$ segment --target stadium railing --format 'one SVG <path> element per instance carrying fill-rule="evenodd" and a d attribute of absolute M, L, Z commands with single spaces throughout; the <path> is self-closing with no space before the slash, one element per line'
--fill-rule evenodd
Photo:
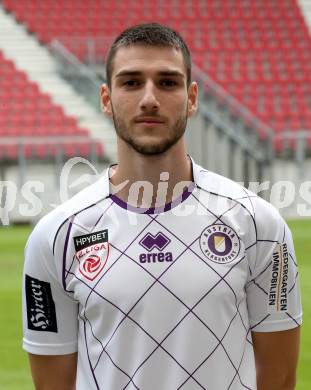
<path fill-rule="evenodd" d="M 59 73 L 68 81 L 72 84 L 76 91 L 83 95 L 89 102 L 91 104 L 98 110 L 100 110 L 98 93 L 100 85 L 102 81 L 92 69 L 80 61 L 61 41 L 53 40 L 50 46 L 51 50 L 59 62 Z"/>

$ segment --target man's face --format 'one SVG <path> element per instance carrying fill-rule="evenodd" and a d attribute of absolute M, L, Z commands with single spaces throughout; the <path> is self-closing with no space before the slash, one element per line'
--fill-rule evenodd
<path fill-rule="evenodd" d="M 118 136 L 139 153 L 147 155 L 153 155 L 163 153 L 176 143 L 184 135 L 188 116 L 192 115 L 194 99 L 196 105 L 196 84 L 187 89 L 186 69 L 181 51 L 168 47 L 153 47 L 137 45 L 129 47 L 123 47 L 118 49 L 114 60 L 110 92 L 105 85 L 101 92 L 104 109 L 108 115 L 112 116 Z"/>

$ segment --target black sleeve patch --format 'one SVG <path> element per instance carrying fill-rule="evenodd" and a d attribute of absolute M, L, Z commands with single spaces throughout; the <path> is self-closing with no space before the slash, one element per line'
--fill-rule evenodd
<path fill-rule="evenodd" d="M 28 328 L 32 330 L 41 331 L 53 332 L 57 333 L 57 324 L 55 306 L 52 296 L 51 288 L 50 283 L 42 281 L 26 275 L 25 278 L 26 303 L 27 307 L 27 312 Z"/>

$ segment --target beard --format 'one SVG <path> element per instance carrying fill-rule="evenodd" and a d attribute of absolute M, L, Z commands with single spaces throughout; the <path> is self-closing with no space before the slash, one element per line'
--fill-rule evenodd
<path fill-rule="evenodd" d="M 131 147 L 137 152 L 143 155 L 150 155 L 148 156 L 156 155 L 164 153 L 177 143 L 184 134 L 186 129 L 187 123 L 187 111 L 176 120 L 173 125 L 167 130 L 167 134 L 161 141 L 157 141 L 151 144 L 142 142 L 139 135 L 131 134 L 129 130 L 129 126 L 127 126 L 124 120 L 118 116 L 112 106 L 113 120 L 115 129 L 117 134 L 125 143 Z"/>

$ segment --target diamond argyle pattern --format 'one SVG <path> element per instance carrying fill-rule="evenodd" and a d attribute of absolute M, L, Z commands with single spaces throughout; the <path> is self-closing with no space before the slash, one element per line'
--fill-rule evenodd
<path fill-rule="evenodd" d="M 257 238 L 242 250 L 237 260 L 229 264 L 221 265 L 209 261 L 201 251 L 199 243 L 201 232 L 208 226 L 218 224 L 228 224 L 237 208 L 241 207 L 239 202 L 228 199 L 220 214 L 206 207 L 198 194 L 194 192 L 190 197 L 192 203 L 200 206 L 205 211 L 205 215 L 197 219 L 195 229 L 189 229 L 187 218 L 175 218 L 179 223 L 174 225 L 168 213 L 156 215 L 141 215 L 139 224 L 133 227 L 125 240 L 114 234 L 113 228 L 109 233 L 111 252 L 104 271 L 94 283 L 88 285 L 74 267 L 74 259 L 68 257 L 65 278 L 67 284 L 82 282 L 89 291 L 83 301 L 80 316 L 83 322 L 90 367 L 97 388 L 102 388 L 101 372 L 108 369 L 114 372 L 115 381 L 110 388 L 150 390 L 162 388 L 159 374 L 169 365 L 174 374 L 165 385 L 167 389 L 206 389 L 207 375 L 216 370 L 218 362 L 222 361 L 222 368 L 226 374 L 218 378 L 217 389 L 251 389 L 249 379 L 240 374 L 246 359 L 252 360 L 252 346 L 244 285 L 251 271 L 246 260 L 256 244 L 266 242 Z M 157 253 L 161 251 L 173 253 L 173 260 L 169 262 L 152 260 L 143 265 L 139 259 L 140 253 Z M 97 326 L 92 319 L 99 299 L 107 318 L 107 327 Z M 269 269 L 269 265 L 249 282 L 262 294 L 267 295 L 266 287 L 261 285 L 260 279 Z M 221 308 L 228 306 L 229 318 L 220 309 L 218 317 L 211 317 L 209 310 L 217 305 Z M 96 220 L 96 228 L 101 229 L 106 226 L 108 217 L 104 212 Z M 192 335 L 185 352 L 181 346 L 184 335 Z M 245 340 L 245 348 L 241 355 L 240 346 L 231 341 L 235 339 Z M 83 212 L 79 217 L 79 230 L 83 229 Z M 177 284 L 175 275 L 183 275 L 184 280 Z M 102 209 L 118 208 L 106 202 Z M 71 233 L 74 219 L 68 227 L 67 238 Z M 63 256 L 68 256 L 66 242 Z M 267 320 L 265 315 L 259 322 Z M 120 353 L 121 345 L 124 351 Z"/>

